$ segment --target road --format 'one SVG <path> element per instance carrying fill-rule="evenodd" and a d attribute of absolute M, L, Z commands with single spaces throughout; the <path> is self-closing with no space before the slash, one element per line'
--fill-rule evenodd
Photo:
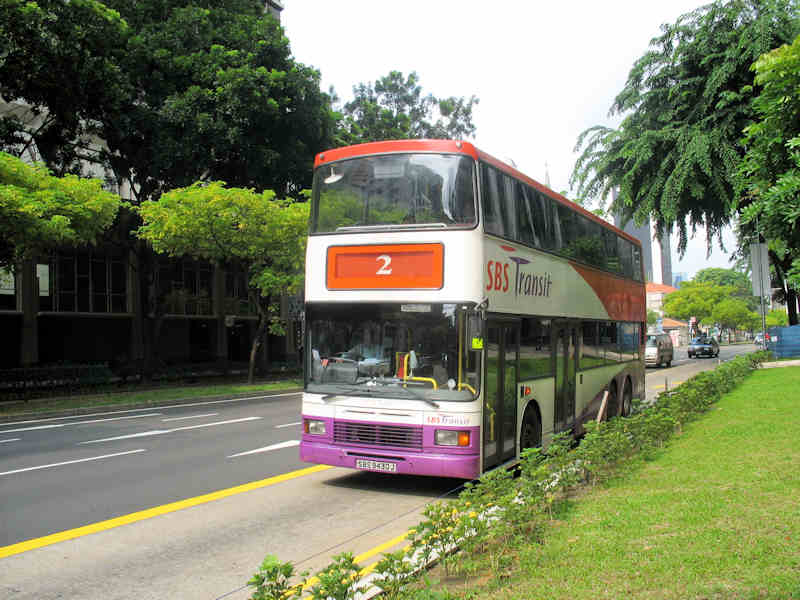
<path fill-rule="evenodd" d="M 243 600 L 249 596 L 244 585 L 268 552 L 313 572 L 325 566 L 332 555 L 345 550 L 377 556 L 382 549 L 418 522 L 424 504 L 453 490 L 461 482 L 445 479 L 392 476 L 321 467 L 308 469 L 298 458 L 300 394 L 282 394 L 268 397 L 2 424 L 0 433 L 0 557 L 4 546 L 16 552 L 0 559 L 0 599 L 139 599 L 182 598 Z M 690 359 L 678 348 L 672 368 L 648 369 L 646 388 L 650 400 L 668 384 L 670 388 L 700 370 L 716 367 L 718 359 Z M 720 360 L 755 349 L 751 346 L 721 347 Z M 227 492 L 206 497 L 220 489 Z"/>

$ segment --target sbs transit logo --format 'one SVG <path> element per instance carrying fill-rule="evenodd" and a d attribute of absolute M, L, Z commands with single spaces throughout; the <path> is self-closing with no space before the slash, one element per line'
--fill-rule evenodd
<path fill-rule="evenodd" d="M 485 290 L 492 291 L 508 292 L 513 287 L 515 297 L 519 296 L 540 297 L 550 297 L 553 281 L 550 273 L 537 273 L 527 270 L 522 266 L 531 264 L 530 260 L 516 256 L 509 256 L 508 260 L 515 264 L 515 269 L 509 262 L 488 260 L 487 267 L 488 282 Z M 515 248 L 505 245 L 500 245 L 502 249 L 509 253 L 516 252 Z"/>

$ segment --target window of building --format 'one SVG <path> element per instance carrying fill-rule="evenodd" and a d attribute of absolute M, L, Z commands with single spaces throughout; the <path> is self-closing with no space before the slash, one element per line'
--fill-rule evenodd
<path fill-rule="evenodd" d="M 10 269 L 0 268 L 0 310 L 16 310 L 16 295 L 15 280 L 13 272 Z"/>
<path fill-rule="evenodd" d="M 256 308 L 251 301 L 249 291 L 249 284 L 246 272 L 233 269 L 226 271 L 225 308 L 225 314 L 236 315 L 252 315 L 256 314 Z"/>
<path fill-rule="evenodd" d="M 57 252 L 48 263 L 41 263 L 36 266 L 39 294 L 39 307 L 40 311 L 103 313 L 128 313 L 127 300 L 127 264 L 121 252 L 107 251 L 69 253 Z"/>
<path fill-rule="evenodd" d="M 212 277 L 212 266 L 208 263 L 186 259 L 165 259 L 159 264 L 157 280 L 157 286 L 159 298 L 165 305 L 166 314 L 189 315 L 209 315 L 213 314 L 211 285 Z"/>

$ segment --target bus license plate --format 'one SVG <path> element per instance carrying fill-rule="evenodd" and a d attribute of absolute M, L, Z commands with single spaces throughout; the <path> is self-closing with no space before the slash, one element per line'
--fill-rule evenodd
<path fill-rule="evenodd" d="M 396 463 L 370 460 L 356 459 L 356 468 L 360 469 L 377 471 L 388 472 L 397 472 L 397 467 Z"/>

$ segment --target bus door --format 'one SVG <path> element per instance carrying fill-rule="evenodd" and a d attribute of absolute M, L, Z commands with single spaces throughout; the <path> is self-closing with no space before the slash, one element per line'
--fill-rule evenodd
<path fill-rule="evenodd" d="M 487 327 L 485 389 L 483 413 L 483 469 L 488 469 L 516 457 L 517 403 L 517 389 L 520 328 L 519 322 L 489 320 Z"/>
<path fill-rule="evenodd" d="M 556 347 L 555 411 L 554 431 L 558 432 L 570 429 L 574 426 L 576 395 L 576 372 L 578 331 L 577 324 L 572 322 L 561 322 L 556 325 L 555 343 Z"/>

